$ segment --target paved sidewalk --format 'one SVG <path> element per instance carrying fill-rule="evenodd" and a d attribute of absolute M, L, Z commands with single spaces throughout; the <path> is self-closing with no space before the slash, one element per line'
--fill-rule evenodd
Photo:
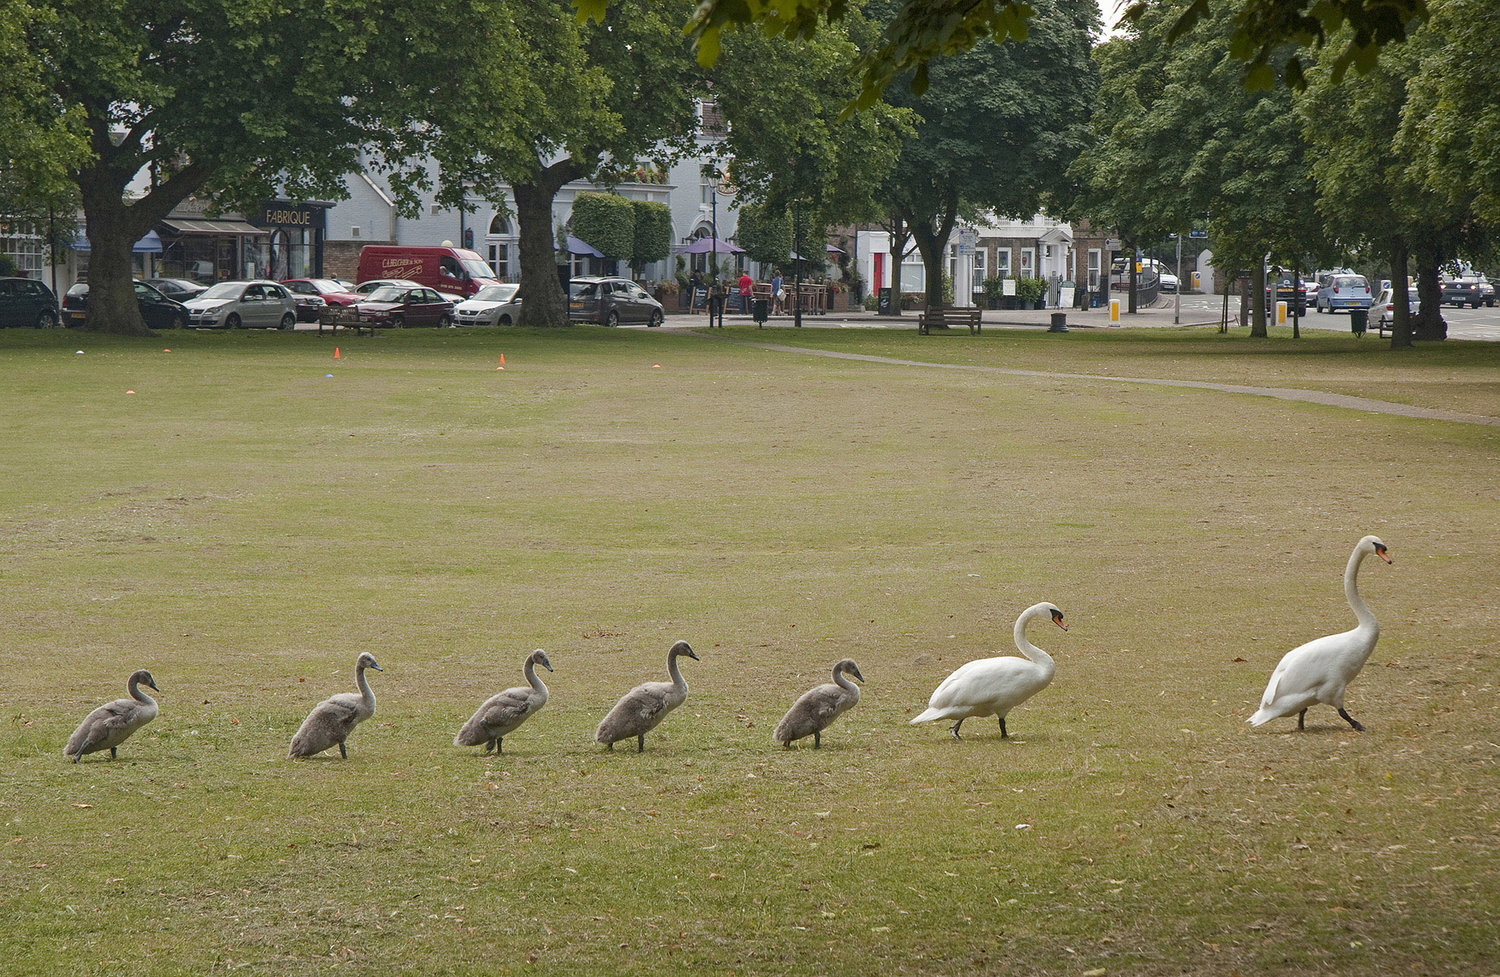
<path fill-rule="evenodd" d="M 1174 310 L 1170 305 L 1163 308 L 1144 308 L 1132 315 L 1122 309 L 1118 323 L 1111 323 L 1109 309 L 983 310 L 980 317 L 984 328 L 1050 329 L 1053 312 L 1064 312 L 1067 328 L 1102 329 L 1117 327 L 1160 327 L 1218 325 L 1219 318 L 1183 309 L 1180 323 L 1174 321 Z M 899 316 L 883 316 L 861 310 L 831 312 L 824 315 L 803 315 L 803 326 L 810 328 L 880 328 L 917 330 L 917 311 L 908 311 Z M 700 313 L 674 313 L 667 316 L 666 324 L 681 327 L 701 326 L 707 323 L 707 315 Z M 766 328 L 792 327 L 794 323 L 792 316 L 776 316 L 767 321 Z M 749 315 L 727 313 L 723 318 L 727 324 L 746 325 L 754 321 Z"/>

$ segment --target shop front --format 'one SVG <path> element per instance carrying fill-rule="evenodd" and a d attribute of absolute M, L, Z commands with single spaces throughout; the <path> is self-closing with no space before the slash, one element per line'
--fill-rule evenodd
<path fill-rule="evenodd" d="M 291 201 L 278 199 L 266 201 L 249 220 L 269 235 L 264 276 L 278 281 L 291 278 L 324 277 L 323 267 L 326 212 L 333 204 L 325 201 Z"/>
<path fill-rule="evenodd" d="M 187 201 L 156 226 L 163 245 L 158 271 L 161 277 L 180 278 L 207 283 L 223 280 L 251 279 L 261 277 L 269 266 L 271 236 L 267 230 L 253 226 L 240 215 L 220 213 L 211 218 L 206 215 L 206 205 L 197 201 Z"/>

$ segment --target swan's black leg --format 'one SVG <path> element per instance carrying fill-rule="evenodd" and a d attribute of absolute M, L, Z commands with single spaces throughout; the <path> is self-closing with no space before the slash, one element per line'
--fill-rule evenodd
<path fill-rule="evenodd" d="M 950 730 L 954 738 L 961 740 L 960 729 L 961 725 L 964 720 L 961 718 L 954 723 L 950 728 Z"/>
<path fill-rule="evenodd" d="M 492 752 L 496 744 L 496 739 L 491 739 L 486 742 L 485 754 L 487 755 Z"/>
<path fill-rule="evenodd" d="M 1347 713 L 1344 708 L 1338 707 L 1338 714 L 1345 720 L 1357 731 L 1366 731 L 1364 727 Z"/>
<path fill-rule="evenodd" d="M 999 724 L 1002 736 L 1002 738 L 1008 738 L 1008 731 L 1006 725 L 1005 717 L 999 717 Z"/>
<path fill-rule="evenodd" d="M 1298 715 L 1298 730 L 1305 730 L 1305 721 L 1306 709 L 1302 709 Z"/>
<path fill-rule="evenodd" d="M 644 748 L 644 734 L 638 734 L 638 753 L 643 752 Z"/>
<path fill-rule="evenodd" d="M 73 756 L 73 761 L 76 765 L 81 759 L 82 753 L 81 751 Z"/>
<path fill-rule="evenodd" d="M 606 746 L 607 750 L 613 752 L 614 750 L 614 744 L 612 740 L 611 742 L 607 743 Z"/>
<path fill-rule="evenodd" d="M 815 731 L 814 735 L 815 741 L 815 749 L 820 748 L 820 732 Z"/>
<path fill-rule="evenodd" d="M 338 744 L 340 750 L 341 758 L 347 759 L 347 754 L 344 742 L 340 741 Z"/>
<path fill-rule="evenodd" d="M 110 748 L 111 755 L 111 759 L 117 759 L 117 750 L 115 746 Z"/>
<path fill-rule="evenodd" d="M 497 737 L 495 741 L 496 755 L 503 755 L 503 737 Z"/>

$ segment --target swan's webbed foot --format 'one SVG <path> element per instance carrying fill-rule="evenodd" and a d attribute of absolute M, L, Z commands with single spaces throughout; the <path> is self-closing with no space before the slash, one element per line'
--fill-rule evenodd
<path fill-rule="evenodd" d="M 1351 725 L 1354 730 L 1362 732 L 1365 731 L 1365 727 L 1348 714 L 1343 707 L 1339 707 L 1337 711 L 1340 716 Z"/>
<path fill-rule="evenodd" d="M 1002 738 L 1008 738 L 1008 732 L 1005 719 L 1004 717 L 999 717 L 999 722 Z"/>
<path fill-rule="evenodd" d="M 960 729 L 963 719 L 959 719 L 950 727 L 950 731 L 956 740 L 961 740 Z"/>
<path fill-rule="evenodd" d="M 638 734 L 638 753 L 642 753 L 644 750 L 644 734 Z"/>
<path fill-rule="evenodd" d="M 1307 710 L 1305 708 L 1299 712 L 1297 729 L 1300 731 L 1305 729 L 1305 718 Z"/>

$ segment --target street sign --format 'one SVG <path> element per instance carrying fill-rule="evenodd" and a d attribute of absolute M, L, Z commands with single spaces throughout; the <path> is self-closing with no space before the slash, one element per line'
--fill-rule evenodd
<path fill-rule="evenodd" d="M 958 233 L 958 245 L 959 253 L 965 255 L 972 255 L 976 249 L 978 238 L 977 230 L 973 228 L 961 228 Z"/>
<path fill-rule="evenodd" d="M 1209 236 L 1207 230 L 1194 228 L 1189 231 L 1188 237 L 1194 239 L 1205 239 Z"/>
<path fill-rule="evenodd" d="M 1121 243 L 1120 239 L 1108 238 L 1105 241 L 1104 247 L 1106 251 L 1117 251 L 1121 250 Z"/>

